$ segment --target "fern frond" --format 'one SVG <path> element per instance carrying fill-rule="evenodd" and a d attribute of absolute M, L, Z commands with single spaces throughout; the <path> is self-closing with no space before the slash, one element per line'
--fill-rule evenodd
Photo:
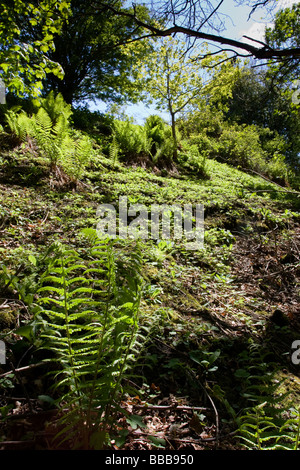
<path fill-rule="evenodd" d="M 98 240 L 93 232 L 87 230 L 86 234 L 92 243 L 87 257 L 83 259 L 76 253 L 60 246 L 49 262 L 49 266 L 42 279 L 44 284 L 39 291 L 39 300 L 40 310 L 37 315 L 44 321 L 41 336 L 45 348 L 55 351 L 59 369 L 54 373 L 56 390 L 62 389 L 64 406 L 69 410 L 63 417 L 64 423 L 72 419 L 74 408 L 82 419 L 73 423 L 77 431 L 86 445 L 95 426 L 95 418 L 99 426 L 106 427 L 113 424 L 112 414 L 113 404 L 120 399 L 123 389 L 122 383 L 126 372 L 134 361 L 134 352 L 138 350 L 142 342 L 138 320 L 141 291 L 139 284 L 141 278 L 137 271 L 135 281 L 131 286 L 133 269 L 139 270 L 138 261 L 142 259 L 137 255 L 132 255 L 133 261 L 125 263 L 123 276 L 127 281 L 122 285 L 117 275 L 116 253 L 113 240 Z"/>
<path fill-rule="evenodd" d="M 31 120 L 23 110 L 19 113 L 12 110 L 8 110 L 5 116 L 6 117 L 6 121 L 9 127 L 11 132 L 23 142 L 26 140 L 27 136 L 31 134 L 32 124 Z"/>

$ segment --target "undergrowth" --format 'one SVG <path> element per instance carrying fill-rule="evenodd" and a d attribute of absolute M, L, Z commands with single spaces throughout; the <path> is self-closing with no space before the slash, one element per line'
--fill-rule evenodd
<path fill-rule="evenodd" d="M 38 155 L 58 169 L 64 169 L 75 180 L 82 179 L 84 184 L 76 191 L 61 187 L 59 192 L 44 182 L 38 188 L 31 179 L 15 175 L 14 186 L 0 186 L 2 206 L 0 211 L 1 257 L 0 287 L 4 303 L 0 312 L 3 329 L 1 336 L 11 347 L 12 362 L 30 358 L 34 362 L 42 356 L 42 363 L 48 372 L 41 380 L 51 384 L 48 398 L 57 412 L 55 444 L 57 448 L 109 449 L 115 441 L 121 449 L 133 429 L 144 426 L 149 414 L 148 405 L 177 397 L 192 409 L 203 404 L 211 407 L 200 418 L 192 411 L 194 421 L 199 419 L 200 434 L 193 435 L 192 445 L 221 442 L 228 431 L 235 446 L 253 449 L 299 449 L 299 409 L 297 400 L 288 402 L 271 360 L 264 355 L 275 339 L 279 344 L 280 366 L 290 367 L 281 359 L 287 352 L 292 336 L 270 328 L 272 312 L 279 304 L 288 323 L 297 319 L 293 309 L 299 269 L 296 230 L 299 222 L 297 194 L 230 166 L 237 152 L 254 162 L 254 154 L 249 155 L 240 135 L 231 136 L 232 152 L 226 165 L 212 159 L 212 152 L 218 151 L 207 134 L 194 133 L 180 143 L 178 167 L 168 166 L 173 151 L 170 128 L 154 115 L 143 128 L 128 121 L 112 123 L 107 136 L 98 139 L 97 155 L 90 157 L 90 138 L 70 128 L 69 118 L 60 114 L 61 102 L 50 97 L 34 115 L 7 113 L 9 125 L 16 138 L 23 141 L 35 169 L 39 167 Z M 181 242 L 98 239 L 93 229 L 81 232 L 82 228 L 97 226 L 96 211 L 99 204 L 113 202 L 126 195 L 130 204 L 204 203 L 206 221 L 205 248 L 191 253 Z M 8 423 L 10 414 L 9 395 L 14 388 L 17 375 L 5 373 L 0 383 L 5 395 L 0 407 L 2 422 Z M 13 169 L 18 168 L 23 150 L 22 146 L 6 157 Z M 248 348 L 249 336 L 257 345 L 262 337 L 266 346 Z M 168 434 L 161 446 L 171 448 L 175 443 Z M 175 406 L 163 420 L 175 419 Z M 138 160 L 152 164 L 136 167 Z M 140 404 L 138 417 L 134 413 L 136 403 Z M 208 435 L 208 443 L 203 438 L 203 428 Z M 277 298 L 272 298 L 270 293 L 273 288 Z M 223 132 L 224 149 L 227 141 Z"/>

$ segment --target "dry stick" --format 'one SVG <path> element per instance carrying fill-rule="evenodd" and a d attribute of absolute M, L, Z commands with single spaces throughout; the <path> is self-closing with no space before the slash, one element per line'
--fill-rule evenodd
<path fill-rule="evenodd" d="M 194 378 L 199 384 L 208 398 L 211 403 L 215 413 L 216 423 L 216 438 L 213 440 L 215 440 L 217 445 L 218 445 L 219 435 L 219 417 L 217 409 L 211 397 L 208 393 L 206 389 L 198 379 L 196 375 L 192 369 L 189 370 L 189 371 L 194 377 Z M 170 349 L 174 349 L 172 346 L 168 345 L 166 346 L 170 348 Z M 163 342 L 157 338 L 155 338 L 156 341 Z"/>
<path fill-rule="evenodd" d="M 159 410 L 172 410 L 177 411 L 175 410 L 186 411 L 190 411 L 188 410 L 195 411 L 193 410 L 200 411 L 207 411 L 211 410 L 209 408 L 201 407 L 197 407 L 181 405 L 176 406 L 176 404 L 172 405 L 164 405 L 166 406 L 160 405 L 151 405 L 147 404 L 141 405 L 137 404 L 133 404 L 132 406 L 140 409 Z"/>
<path fill-rule="evenodd" d="M 287 190 L 285 188 L 274 181 L 271 180 L 266 177 L 258 172 L 252 169 L 248 169 L 248 170 L 243 168 L 242 170 L 246 172 L 249 171 L 259 176 L 271 184 L 273 184 L 282 189 L 276 191 L 281 192 L 288 193 L 296 195 L 300 195 L 300 192 Z M 260 192 L 258 191 L 266 192 L 269 190 L 259 190 L 255 191 L 254 189 L 254 192 Z M 275 189 L 274 190 L 275 192 Z"/>
<path fill-rule="evenodd" d="M 11 365 L 13 369 L 0 375 L 0 378 L 4 377 L 10 374 L 17 373 L 27 370 L 44 365 L 45 365 L 45 362 L 39 362 L 39 363 L 28 365 L 30 366 L 26 366 L 19 368 L 15 369 L 11 363 Z"/>
<path fill-rule="evenodd" d="M 14 367 L 13 363 L 11 363 L 11 366 L 16 377 L 21 387 L 22 388 L 25 395 L 26 399 L 27 402 L 31 413 L 35 413 L 34 412 L 30 398 L 24 385 L 19 375 L 19 371 L 17 371 Z"/>
<path fill-rule="evenodd" d="M 190 372 L 192 376 L 193 375 L 195 380 L 197 380 L 197 381 L 207 396 L 213 408 L 215 413 L 216 427 L 216 436 L 214 439 L 216 442 L 216 446 L 218 445 L 219 439 L 219 415 L 216 407 L 213 400 L 212 399 L 204 385 L 199 381 L 195 373 L 191 368 L 189 371 Z"/>
<path fill-rule="evenodd" d="M 0 449 L 3 446 L 12 446 L 10 445 L 16 446 L 20 445 L 24 447 L 24 446 L 29 445 L 35 444 L 35 440 L 31 440 L 25 441 L 27 440 L 23 440 L 21 441 L 1 441 L 0 444 Z"/>
<path fill-rule="evenodd" d="M 225 438 L 236 434 L 236 430 L 232 432 L 222 436 L 211 437 L 207 438 L 201 438 L 201 436 L 200 436 L 196 439 L 183 439 L 179 437 L 178 438 L 168 435 L 164 435 L 163 438 L 169 440 L 182 442 L 186 443 L 190 443 L 199 444 L 199 442 L 213 442 L 217 441 L 221 438 Z M 156 434 L 153 434 L 149 432 L 144 431 L 140 431 L 138 435 L 151 436 L 155 437 Z"/>

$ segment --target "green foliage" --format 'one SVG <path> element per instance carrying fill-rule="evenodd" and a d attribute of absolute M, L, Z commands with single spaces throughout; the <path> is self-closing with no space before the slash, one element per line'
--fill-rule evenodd
<path fill-rule="evenodd" d="M 135 124 L 128 119 L 123 120 L 115 119 L 112 126 L 113 130 L 108 150 L 110 159 L 115 163 L 119 157 L 121 161 L 129 161 L 141 158 L 148 160 L 155 164 L 164 166 L 169 164 L 172 160 L 174 145 L 171 128 L 165 123 L 161 117 L 154 115 L 147 118 L 144 126 Z"/>
<path fill-rule="evenodd" d="M 11 109 L 7 111 L 5 116 L 7 125 L 8 125 L 10 130 L 15 136 L 19 138 L 21 142 L 24 142 L 31 131 L 32 123 L 28 115 L 23 111 L 19 112 L 15 109 Z"/>
<path fill-rule="evenodd" d="M 200 171 L 203 167 L 207 158 L 213 158 L 245 170 L 253 170 L 262 174 L 284 185 L 289 179 L 290 170 L 286 162 L 285 154 L 286 148 L 286 144 L 282 136 L 266 127 L 262 127 L 253 124 L 249 125 L 228 121 L 221 112 L 214 113 L 214 109 L 208 106 L 202 110 L 187 116 L 185 120 L 181 119 L 179 128 L 182 132 L 185 139 L 182 143 L 183 149 L 183 154 L 179 157 L 189 166 L 189 162 L 197 160 Z M 187 153 L 194 156 L 192 158 L 185 155 Z M 184 152 L 186 147 L 189 152 Z M 201 157 L 200 161 L 196 153 Z"/>
<path fill-rule="evenodd" d="M 195 138 L 190 140 L 185 141 L 181 141 L 181 150 L 179 154 L 179 162 L 181 166 L 189 172 L 197 177 L 203 178 L 208 176 L 205 169 L 205 165 L 207 156 L 207 149 L 205 149 L 205 139 L 208 144 L 209 140 L 205 138 L 203 140 L 200 135 Z M 198 143 L 193 143 L 196 141 Z"/>
<path fill-rule="evenodd" d="M 248 168 L 250 164 L 252 168 L 258 167 L 257 165 L 259 158 L 261 161 L 261 148 L 259 139 L 259 135 L 256 131 L 255 126 L 240 126 L 237 125 L 233 126 L 225 126 L 218 142 L 219 145 L 218 154 L 220 158 L 227 162 L 243 168 Z"/>
<path fill-rule="evenodd" d="M 124 121 L 116 120 L 114 122 L 114 136 L 115 140 L 113 145 L 119 147 L 119 151 L 114 150 L 114 154 L 120 155 L 120 158 L 126 161 L 130 160 L 139 156 L 148 156 L 150 152 L 150 144 L 145 130 L 143 126 L 131 123 L 129 120 Z"/>
<path fill-rule="evenodd" d="M 224 115 L 222 111 L 216 109 L 208 104 L 200 102 L 197 108 L 192 112 L 187 114 L 184 118 L 182 116 L 178 121 L 178 127 L 183 138 L 192 138 L 192 136 L 196 137 L 200 134 L 202 139 L 202 135 L 212 139 L 212 138 L 217 139 L 221 134 L 223 129 L 224 123 Z"/>
<path fill-rule="evenodd" d="M 253 408 L 240 418 L 241 423 L 239 428 L 240 436 L 242 440 L 243 446 L 250 450 L 299 450 L 300 446 L 299 440 L 300 430 L 300 415 L 299 410 L 292 409 L 288 412 L 281 410 L 281 415 L 278 411 L 274 416 L 269 416 L 264 409 L 266 402 Z M 285 418 L 282 414 L 289 414 L 291 417 Z M 280 426 L 280 421 L 283 423 Z"/>
<path fill-rule="evenodd" d="M 151 102 L 154 100 L 157 109 L 165 109 L 170 114 L 173 142 L 173 160 L 177 160 L 177 144 L 176 121 L 178 114 L 185 112 L 187 108 L 197 101 L 198 96 L 202 86 L 202 79 L 200 75 L 200 61 L 195 60 L 191 55 L 185 53 L 185 43 L 176 38 L 169 38 L 164 40 L 154 52 L 148 56 L 144 66 L 139 72 L 145 79 L 145 86 L 150 98 L 144 98 Z"/>
<path fill-rule="evenodd" d="M 83 135 L 79 132 L 72 131 L 71 135 L 66 140 L 67 145 L 64 150 L 64 154 L 61 160 L 63 169 L 75 182 L 79 180 L 83 175 L 87 166 L 92 160 L 95 153 L 93 147 L 92 142 L 88 135 Z"/>
<path fill-rule="evenodd" d="M 108 136 L 111 134 L 113 125 L 113 119 L 110 115 L 101 113 L 100 111 L 90 111 L 87 106 L 80 106 L 73 109 L 72 120 L 73 124 L 75 128 L 85 132 L 94 137 L 101 136 Z"/>
<path fill-rule="evenodd" d="M 155 51 L 147 57 L 147 61 L 139 73 L 146 77 L 146 84 L 147 90 L 155 101 L 158 109 L 162 107 L 172 114 L 175 114 L 181 111 L 197 97 L 202 84 L 199 74 L 200 67 L 198 61 L 193 61 L 191 57 L 185 53 L 185 43 L 178 39 L 169 38 L 158 44 Z"/>
<path fill-rule="evenodd" d="M 274 145 L 270 140 L 268 143 L 270 153 L 263 149 L 261 141 L 260 129 L 253 125 L 249 126 L 244 125 L 240 126 L 236 124 L 235 125 L 225 126 L 221 135 L 218 141 L 218 156 L 221 160 L 245 169 L 252 169 L 270 177 L 284 182 L 287 181 L 288 169 L 285 163 L 285 157 L 278 152 L 278 139 L 275 138 Z M 277 150 L 273 149 L 277 144 Z"/>
<path fill-rule="evenodd" d="M 118 145 L 116 136 L 115 133 L 112 137 L 112 140 L 109 146 L 109 157 L 112 161 L 114 166 L 118 159 L 118 155 L 120 150 L 119 145 Z"/>
<path fill-rule="evenodd" d="M 299 112 L 292 98 L 294 91 L 290 91 L 290 84 L 282 84 L 276 87 L 274 83 L 277 79 L 277 71 L 270 69 L 258 72 L 245 66 L 238 69 L 238 73 L 232 86 L 232 93 L 227 102 L 227 107 L 224 117 L 230 121 L 238 122 L 239 124 L 254 125 L 259 126 L 259 131 L 262 137 L 263 148 L 266 149 L 272 144 L 275 151 L 283 154 L 292 168 L 297 168 L 299 165 L 298 159 L 299 149 Z"/>
<path fill-rule="evenodd" d="M 55 49 L 49 51 L 49 58 L 61 65 L 64 71 L 64 75 L 62 79 L 52 76 L 48 76 L 44 83 L 46 91 L 55 90 L 56 93 L 60 93 L 68 103 L 81 103 L 85 101 L 99 99 L 105 101 L 124 102 L 125 98 L 132 100 L 139 98 L 139 86 L 134 65 L 141 61 L 149 49 L 148 40 L 129 42 L 141 34 L 141 30 L 132 20 L 117 16 L 106 8 L 79 0 L 72 0 L 71 5 L 72 14 L 64 25 L 60 35 L 54 38 Z M 39 27 L 34 29 L 24 28 L 23 35 L 33 40 L 40 35 Z M 146 6 L 139 9 L 141 17 L 147 17 L 147 10 Z M 117 2 L 119 7 L 123 8 L 124 0 Z"/>
<path fill-rule="evenodd" d="M 286 47 L 289 48 L 297 48 L 300 44 L 300 5 L 297 3 L 288 8 L 281 9 L 276 13 L 273 27 L 267 27 L 265 33 L 266 42 L 270 47 L 281 49 Z M 275 74 L 277 79 L 280 78 L 281 81 L 291 81 L 299 78 L 299 60 L 288 61 L 284 64 L 270 61 L 270 65 L 272 74 Z"/>
<path fill-rule="evenodd" d="M 49 159 L 51 168 L 55 170 L 59 164 L 67 174 L 76 181 L 82 176 L 84 169 L 91 159 L 93 155 L 92 143 L 88 136 L 81 135 L 79 131 L 73 131 L 70 126 L 70 118 L 72 114 L 71 106 L 65 103 L 60 94 L 56 96 L 52 91 L 46 98 L 41 100 L 40 106 L 37 112 L 30 117 L 24 112 L 17 113 L 11 110 L 7 112 L 6 116 L 8 125 L 11 131 L 22 141 L 26 141 L 29 136 L 36 141 L 39 153 L 44 157 Z"/>
<path fill-rule="evenodd" d="M 138 250 L 133 250 L 125 258 L 127 262 L 122 262 L 123 254 L 119 255 L 113 241 L 108 239 L 98 239 L 94 230 L 86 230 L 85 233 L 90 243 L 85 256 L 80 256 L 76 251 L 64 246 L 58 245 L 41 280 L 42 287 L 38 290 L 38 309 L 35 319 L 41 327 L 40 339 L 42 347 L 55 354 L 53 375 L 55 389 L 59 394 L 57 405 L 64 410 L 61 420 L 63 427 L 57 436 L 72 441 L 73 448 L 102 448 L 109 443 L 109 434 L 114 428 L 114 413 L 118 408 L 124 389 L 123 380 L 134 357 L 134 352 L 139 346 L 139 307 L 141 295 L 141 277 L 139 273 L 141 265 L 141 258 Z"/>
<path fill-rule="evenodd" d="M 1 15 L 0 38 L 0 67 L 2 71 L 2 76 L 9 90 L 20 95 L 28 94 L 35 98 L 39 96 L 42 88 L 42 81 L 48 73 L 53 73 L 61 78 L 63 74 L 62 66 L 54 61 L 49 59 L 48 53 L 54 46 L 53 40 L 55 35 L 60 33 L 64 22 L 69 15 L 70 2 L 65 0 L 49 0 L 39 2 L 38 7 L 33 3 L 16 0 L 13 2 L 5 1 L 0 4 Z M 34 28 L 39 24 L 40 35 L 33 40 L 27 41 L 21 37 L 25 26 L 30 29 Z"/>
<path fill-rule="evenodd" d="M 246 402 L 250 406 L 246 406 L 237 418 L 238 428 L 238 436 L 241 440 L 243 446 L 249 449 L 266 450 L 295 449 L 299 449 L 299 436 L 300 428 L 299 411 L 295 410 L 293 407 L 289 408 L 288 392 L 282 393 L 281 388 L 284 384 L 284 380 L 279 381 L 276 375 L 277 369 L 268 359 L 269 352 L 264 353 L 259 350 L 258 346 L 254 343 L 250 344 L 249 353 L 244 352 L 240 354 L 239 360 L 241 368 L 237 369 L 234 376 L 241 381 L 241 393 Z"/>
<path fill-rule="evenodd" d="M 51 119 L 52 123 L 55 124 L 61 119 L 66 127 L 67 126 L 71 117 L 73 113 L 72 108 L 71 110 L 71 105 L 66 103 L 62 95 L 60 93 L 56 94 L 52 90 L 46 97 L 40 100 L 40 105 L 47 113 Z"/>
<path fill-rule="evenodd" d="M 154 163 L 163 162 L 167 163 L 172 161 L 173 153 L 174 149 L 174 145 L 171 128 L 166 124 L 160 116 L 155 115 L 151 115 L 146 119 L 145 126 L 145 131 L 149 142 L 151 156 Z"/>

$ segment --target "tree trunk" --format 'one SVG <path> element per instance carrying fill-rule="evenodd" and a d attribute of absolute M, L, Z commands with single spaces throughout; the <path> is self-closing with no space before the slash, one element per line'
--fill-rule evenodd
<path fill-rule="evenodd" d="M 173 112 L 171 112 L 171 120 L 172 134 L 174 146 L 173 151 L 173 161 L 176 162 L 178 161 L 178 157 L 177 142 L 176 130 L 175 113 Z"/>

